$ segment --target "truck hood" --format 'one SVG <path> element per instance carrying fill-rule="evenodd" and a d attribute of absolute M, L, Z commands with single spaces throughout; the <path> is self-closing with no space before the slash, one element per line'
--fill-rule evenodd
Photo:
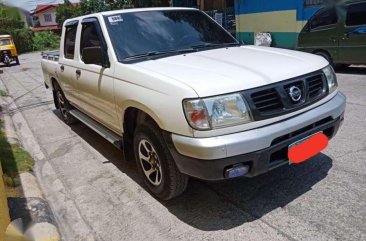
<path fill-rule="evenodd" d="M 328 65 L 327 61 L 321 57 L 296 51 L 266 47 L 250 46 L 242 46 L 238 47 L 222 48 L 192 53 L 142 62 L 136 64 L 137 66 L 152 72 L 163 75 L 177 81 L 184 83 L 193 89 L 199 97 L 217 95 L 239 91 L 266 85 L 299 76 L 318 70 Z"/>

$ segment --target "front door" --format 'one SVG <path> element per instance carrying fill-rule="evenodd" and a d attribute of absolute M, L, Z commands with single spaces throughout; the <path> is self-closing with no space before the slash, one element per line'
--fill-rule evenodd
<path fill-rule="evenodd" d="M 339 20 L 337 12 L 335 7 L 330 8 L 324 8 L 319 10 L 308 22 L 304 29 L 300 34 L 299 39 L 299 45 L 300 49 L 304 49 L 305 51 L 312 52 L 321 50 L 327 52 L 334 61 L 338 58 L 338 53 L 339 35 L 337 29 L 339 24 Z"/>
<path fill-rule="evenodd" d="M 353 64 L 366 64 L 366 2 L 348 5 L 344 16 L 345 16 L 345 25 L 343 32 L 341 33 L 340 48 L 340 62 L 344 63 Z"/>
<path fill-rule="evenodd" d="M 82 26 L 80 40 L 80 59 L 79 64 L 75 73 L 78 85 L 78 93 L 80 101 L 80 108 L 86 113 L 105 126 L 117 132 L 120 132 L 120 126 L 118 122 L 114 97 L 113 70 L 113 62 L 111 67 L 106 68 L 100 65 L 92 64 L 85 64 L 82 57 L 83 49 L 89 47 L 96 47 L 107 48 L 105 42 L 98 20 L 94 18 L 85 18 L 82 22 Z"/>

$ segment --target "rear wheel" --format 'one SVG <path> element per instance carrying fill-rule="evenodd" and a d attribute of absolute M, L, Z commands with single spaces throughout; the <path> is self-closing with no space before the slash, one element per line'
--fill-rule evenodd
<path fill-rule="evenodd" d="M 150 122 L 139 125 L 136 129 L 134 139 L 134 150 L 137 164 L 140 172 L 149 191 L 155 196 L 163 200 L 169 200 L 183 193 L 187 186 L 188 178 L 185 174 L 180 173 L 166 145 L 160 130 L 156 125 Z"/>
<path fill-rule="evenodd" d="M 19 58 L 20 57 L 16 57 L 15 60 L 16 60 L 16 64 L 19 65 L 20 65 Z"/>
<path fill-rule="evenodd" d="M 55 97 L 57 98 L 56 100 L 58 104 L 58 108 L 61 114 L 62 118 L 65 123 L 69 125 L 75 123 L 76 121 L 76 120 L 69 112 L 71 108 L 71 106 L 70 104 L 63 93 L 60 87 L 57 85 L 55 90 L 56 92 L 56 93 Z"/>
<path fill-rule="evenodd" d="M 4 61 L 7 67 L 10 67 L 11 63 L 10 58 L 7 56 L 6 56 Z"/>

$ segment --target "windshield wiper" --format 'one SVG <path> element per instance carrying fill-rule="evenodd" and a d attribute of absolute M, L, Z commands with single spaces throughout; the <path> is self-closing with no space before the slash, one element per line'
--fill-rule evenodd
<path fill-rule="evenodd" d="M 126 57 L 124 60 L 134 59 L 141 58 L 152 57 L 165 55 L 174 54 L 181 54 L 193 52 L 197 52 L 197 50 L 193 48 L 189 48 L 185 49 L 176 50 L 162 51 L 152 51 L 140 54 L 138 54 Z"/>
<path fill-rule="evenodd" d="M 208 43 L 197 45 L 191 46 L 191 48 L 196 49 L 203 49 L 207 48 L 224 47 L 237 46 L 241 46 L 241 44 L 236 42 L 235 42 L 231 43 Z"/>

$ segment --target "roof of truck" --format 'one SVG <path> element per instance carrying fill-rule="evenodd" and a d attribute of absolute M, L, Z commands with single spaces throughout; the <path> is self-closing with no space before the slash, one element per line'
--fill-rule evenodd
<path fill-rule="evenodd" d="M 149 8 L 135 8 L 118 10 L 108 11 L 101 12 L 89 14 L 89 15 L 80 16 L 75 18 L 69 19 L 67 21 L 77 20 L 82 18 L 89 17 L 93 16 L 100 15 L 104 16 L 109 15 L 124 13 L 136 12 L 151 11 L 173 10 L 197 10 L 197 11 L 199 10 L 195 8 L 179 7 L 151 7 Z"/>
<path fill-rule="evenodd" d="M 152 7 L 150 8 L 133 8 L 129 9 L 117 10 L 101 12 L 102 15 L 107 15 L 121 13 L 135 12 L 152 11 L 170 10 L 199 10 L 194 8 L 180 7 Z"/>
<path fill-rule="evenodd" d="M 10 35 L 0 35 L 0 38 L 12 38 L 12 36 Z"/>

